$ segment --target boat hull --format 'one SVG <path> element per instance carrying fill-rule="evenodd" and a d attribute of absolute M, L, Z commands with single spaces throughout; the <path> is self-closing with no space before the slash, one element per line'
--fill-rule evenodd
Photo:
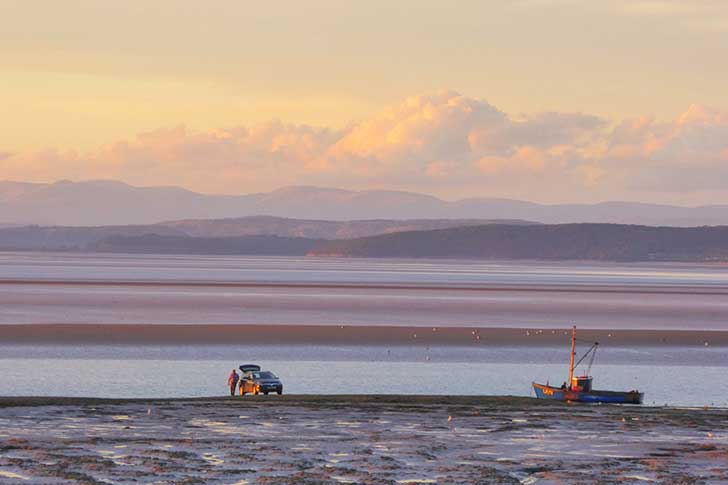
<path fill-rule="evenodd" d="M 610 391 L 594 390 L 587 392 L 572 391 L 571 390 L 534 383 L 532 383 L 537 398 L 561 401 L 583 402 L 590 403 L 606 403 L 629 404 L 641 404 L 643 400 L 643 393 L 632 391 L 623 392 L 619 391 Z"/>

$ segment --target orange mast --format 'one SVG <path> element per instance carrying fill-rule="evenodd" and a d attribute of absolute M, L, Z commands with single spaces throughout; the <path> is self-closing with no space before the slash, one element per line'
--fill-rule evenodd
<path fill-rule="evenodd" d="M 571 390 L 573 376 L 574 366 L 574 361 L 576 353 L 575 350 L 575 340 L 576 328 L 574 325 L 572 329 L 571 345 L 571 349 L 569 369 L 569 377 L 568 386 Z"/>

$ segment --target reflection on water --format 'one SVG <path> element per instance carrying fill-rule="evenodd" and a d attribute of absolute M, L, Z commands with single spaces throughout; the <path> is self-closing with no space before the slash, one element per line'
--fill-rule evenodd
<path fill-rule="evenodd" d="M 541 327 L 567 327 L 575 322 L 580 328 L 695 329 L 728 330 L 728 266 L 716 264 L 623 264 L 341 259 L 317 258 L 0 253 L 0 323 L 145 323 L 251 323 Z M 223 394 L 229 367 L 248 361 L 258 362 L 282 375 L 288 393 L 530 394 L 531 380 L 562 382 L 568 358 L 565 348 L 438 348 L 229 346 L 225 347 L 20 347 L 4 346 L 0 348 L 0 395 L 195 396 Z M 594 371 L 596 387 L 644 390 L 647 403 L 690 405 L 728 405 L 727 353 L 726 349 L 648 348 L 600 350 L 599 367 Z"/>
<path fill-rule="evenodd" d="M 170 256 L 150 255 L 0 252 L 0 279 L 83 280 L 108 281 L 194 281 L 217 282 L 302 282 L 404 284 L 437 284 L 456 285 L 460 284 L 613 285 L 660 285 L 708 287 L 728 285 L 728 266 L 724 264 L 676 263 L 640 263 L 630 264 L 578 262 L 497 261 L 402 259 L 342 259 L 338 258 L 174 255 Z"/>
<path fill-rule="evenodd" d="M 413 394 L 530 396 L 532 381 L 559 383 L 566 378 L 568 351 L 562 348 L 507 347 L 499 349 L 386 347 L 234 346 L 208 347 L 145 347 L 101 346 L 79 347 L 45 346 L 2 346 L 0 350 L 5 358 L 0 359 L 0 395 L 50 395 L 114 397 L 178 397 L 223 395 L 226 391 L 226 377 L 231 368 L 240 364 L 254 362 L 276 372 L 283 380 L 286 393 L 321 394 Z M 666 348 L 610 349 L 603 351 L 592 371 L 596 387 L 606 389 L 638 389 L 646 393 L 645 404 L 728 407 L 728 348 Z"/>
<path fill-rule="evenodd" d="M 573 263 L 381 260 L 343 260 L 339 259 L 176 256 L 145 256 L 0 253 L 0 323 L 79 323 L 220 324 L 253 323 L 458 326 L 539 327 L 568 326 L 569 322 L 591 328 L 692 329 L 728 330 L 728 267 L 724 265 L 690 264 L 646 264 L 624 265 Z"/>

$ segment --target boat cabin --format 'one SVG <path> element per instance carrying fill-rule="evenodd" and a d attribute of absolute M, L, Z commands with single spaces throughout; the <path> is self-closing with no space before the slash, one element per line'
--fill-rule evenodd
<path fill-rule="evenodd" d="M 571 380 L 571 390 L 577 392 L 592 392 L 592 376 L 574 376 Z"/>
<path fill-rule="evenodd" d="M 630 391 L 626 392 L 618 391 L 594 390 L 592 386 L 592 377 L 588 375 L 590 371 L 598 345 L 596 341 L 576 362 L 576 328 L 575 325 L 572 329 L 568 380 L 559 388 L 543 384 L 531 383 L 537 398 L 546 399 L 595 403 L 641 404 L 643 400 L 644 394 L 637 391 Z M 590 355 L 587 369 L 579 372 L 583 372 L 582 376 L 574 375 L 576 368 Z"/>

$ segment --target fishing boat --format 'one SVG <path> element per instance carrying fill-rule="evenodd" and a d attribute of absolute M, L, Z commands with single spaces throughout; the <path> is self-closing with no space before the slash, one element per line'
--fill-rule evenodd
<path fill-rule="evenodd" d="M 569 380 L 560 387 L 556 387 L 545 384 L 531 383 L 537 398 L 566 401 L 598 403 L 642 404 L 644 394 L 636 390 L 628 391 L 616 391 L 596 390 L 592 388 L 592 378 L 589 374 L 594 360 L 599 343 L 595 341 L 576 363 L 576 329 L 575 325 L 572 329 L 571 342 L 571 350 L 569 368 Z M 575 375 L 575 369 L 589 356 L 589 364 L 585 373 L 579 376 Z"/>

